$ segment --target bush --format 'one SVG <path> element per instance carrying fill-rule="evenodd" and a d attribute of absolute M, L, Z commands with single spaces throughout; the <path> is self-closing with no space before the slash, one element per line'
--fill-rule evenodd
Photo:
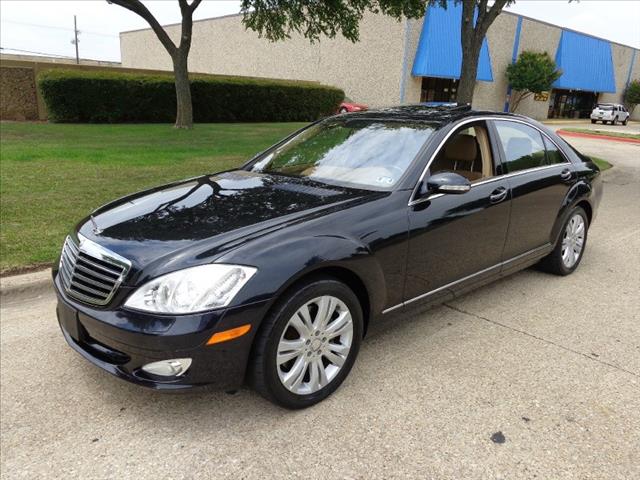
<path fill-rule="evenodd" d="M 562 72 L 558 70 L 554 60 L 545 52 L 523 51 L 519 56 L 516 62 L 508 65 L 506 71 L 507 79 L 514 92 L 511 99 L 510 106 L 510 111 L 515 112 L 522 101 L 533 94 L 551 90 L 554 82 L 561 76 Z"/>
<path fill-rule="evenodd" d="M 636 105 L 640 103 L 640 80 L 634 80 L 630 82 L 625 91 L 624 97 L 624 101 L 627 107 L 631 111 L 633 111 Z"/>
<path fill-rule="evenodd" d="M 173 75 L 150 75 L 103 71 L 97 72 L 55 69 L 42 72 L 38 78 L 38 84 L 48 110 L 49 119 L 54 122 L 105 123 L 139 122 L 154 123 L 174 122 L 176 114 L 176 99 Z M 335 112 L 344 95 L 343 90 L 310 82 L 285 81 L 238 77 L 194 75 L 191 80 L 194 115 L 194 122 L 261 122 L 312 121 Z"/>

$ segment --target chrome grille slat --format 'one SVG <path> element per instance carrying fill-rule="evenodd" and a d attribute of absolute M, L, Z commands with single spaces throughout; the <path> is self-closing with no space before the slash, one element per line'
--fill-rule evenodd
<path fill-rule="evenodd" d="M 76 261 L 85 263 L 95 268 L 97 268 L 103 271 L 117 276 L 121 273 L 113 270 L 110 270 L 107 268 L 90 260 L 89 260 L 85 257 L 78 256 Z"/>
<path fill-rule="evenodd" d="M 77 256 L 78 250 L 78 249 L 76 245 L 72 242 L 68 236 L 67 238 L 67 242 L 66 240 L 65 245 L 73 251 L 75 257 L 76 254 Z"/>
<path fill-rule="evenodd" d="M 113 278 L 94 271 L 76 262 L 75 267 L 76 271 L 80 270 L 79 271 L 87 273 L 94 277 L 99 278 L 97 279 L 105 280 L 108 282 L 113 282 Z"/>
<path fill-rule="evenodd" d="M 60 258 L 60 265 L 59 269 L 61 284 L 69 295 L 86 303 L 97 305 L 106 305 L 110 301 L 131 267 L 130 261 L 79 235 L 80 244 L 76 245 L 70 236 L 65 241 Z"/>
<path fill-rule="evenodd" d="M 106 290 L 106 292 L 110 292 L 113 287 L 113 284 L 110 285 L 102 282 L 99 282 L 86 276 L 79 273 L 78 274 L 77 268 L 74 274 L 74 277 L 79 279 L 91 285 L 94 285 L 98 287 Z"/>
<path fill-rule="evenodd" d="M 68 269 L 70 268 L 64 263 L 61 263 L 60 273 L 61 272 L 62 273 L 63 281 L 63 286 L 67 289 L 68 289 L 70 284 L 71 278 L 71 274 Z"/>
<path fill-rule="evenodd" d="M 71 281 L 71 286 L 74 288 L 82 290 L 87 293 L 89 293 L 95 295 L 95 296 L 103 299 L 107 297 L 109 294 L 108 292 L 104 292 L 96 290 L 79 283 L 74 280 Z"/>
<path fill-rule="evenodd" d="M 69 252 L 65 249 L 64 248 L 62 253 L 65 258 L 66 262 L 72 269 L 74 268 L 76 263 L 75 259 L 71 257 Z"/>

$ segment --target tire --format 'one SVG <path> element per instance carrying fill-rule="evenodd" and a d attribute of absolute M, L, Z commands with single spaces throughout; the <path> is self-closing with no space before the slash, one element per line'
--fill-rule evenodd
<path fill-rule="evenodd" d="M 563 225 L 557 242 L 552 252 L 539 263 L 542 270 L 561 276 L 565 276 L 570 274 L 577 269 L 583 256 L 586 247 L 588 234 L 588 218 L 584 210 L 580 207 L 575 207 L 570 213 Z M 581 217 L 576 223 L 583 225 L 581 246 L 576 258 L 574 244 L 570 240 L 566 246 L 565 241 L 571 229 L 570 224 L 575 217 Z M 564 248 L 572 248 L 574 257 L 572 262 L 567 262 L 563 255 Z"/>
<path fill-rule="evenodd" d="M 339 113 L 342 114 L 346 113 L 348 112 L 347 108 L 343 107 L 341 109 L 340 107 Z"/>
<path fill-rule="evenodd" d="M 628 116 L 622 123 L 622 125 L 626 126 L 628 123 Z"/>
<path fill-rule="evenodd" d="M 596 120 L 593 120 L 592 118 L 591 122 L 592 124 L 596 124 Z"/>
<path fill-rule="evenodd" d="M 263 396 L 274 403 L 289 409 L 299 409 L 309 407 L 325 399 L 335 391 L 349 374 L 359 351 L 363 333 L 363 317 L 361 305 L 352 290 L 344 284 L 330 277 L 319 277 L 299 284 L 287 292 L 276 304 L 261 326 L 254 344 L 248 375 L 249 384 Z M 328 328 L 318 330 L 321 307 L 319 300 L 332 298 L 335 304 L 335 310 L 331 310 L 331 303 L 325 303 L 332 315 L 324 316 Z M 297 313 L 306 308 L 311 323 L 305 322 Z M 345 310 L 350 314 L 351 322 L 349 329 Z M 329 356 L 337 357 L 341 362 L 332 363 Z M 345 327 L 330 329 L 341 322 Z M 299 333 L 303 326 L 307 334 Z M 335 337 L 336 330 L 344 333 Z M 317 336 L 317 331 L 324 332 Z M 299 346 L 292 346 L 299 341 Z M 290 346 L 285 348 L 283 342 Z M 348 342 L 349 347 L 344 354 Z M 342 352 L 339 356 L 338 349 Z"/>

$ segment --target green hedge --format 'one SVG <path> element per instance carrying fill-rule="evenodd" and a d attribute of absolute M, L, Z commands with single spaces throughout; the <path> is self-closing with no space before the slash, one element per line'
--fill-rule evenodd
<path fill-rule="evenodd" d="M 114 72 L 92 72 L 55 69 L 42 72 L 38 77 L 38 84 L 47 107 L 49 120 L 56 122 L 105 123 L 139 122 L 160 123 L 175 121 L 176 105 L 175 88 L 172 75 L 148 75 Z M 344 95 L 343 90 L 310 82 L 302 82 L 219 76 L 196 76 L 191 81 L 195 122 L 267 122 L 312 121 L 335 112 Z"/>

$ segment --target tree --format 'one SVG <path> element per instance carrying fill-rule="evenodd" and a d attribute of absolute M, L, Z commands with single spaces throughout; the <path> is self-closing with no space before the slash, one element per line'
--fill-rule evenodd
<path fill-rule="evenodd" d="M 508 80 L 511 87 L 514 92 L 511 97 L 510 106 L 510 111 L 515 112 L 522 101 L 533 94 L 548 91 L 552 88 L 552 84 L 561 76 L 562 72 L 557 69 L 555 62 L 546 52 L 541 52 L 524 51 L 519 55 L 518 60 L 507 67 L 506 74 Z"/>
<path fill-rule="evenodd" d="M 397 18 L 419 18 L 423 16 L 427 5 L 447 8 L 447 0 L 335 0 L 329 1 L 307 0 L 241 0 L 241 11 L 245 26 L 254 30 L 271 41 L 287 39 L 294 33 L 301 34 L 313 42 L 323 36 L 334 38 L 338 33 L 355 43 L 359 38 L 359 24 L 366 12 L 381 13 Z M 191 128 L 193 124 L 193 111 L 188 69 L 188 57 L 192 41 L 193 13 L 203 0 L 177 0 L 182 14 L 180 41 L 178 45 L 173 42 L 166 31 L 140 0 L 107 0 L 107 2 L 121 6 L 139 15 L 148 23 L 172 59 L 175 78 L 177 107 L 175 128 Z M 516 0 L 497 0 L 489 7 L 489 0 L 452 0 L 463 5 L 461 28 L 462 60 L 461 74 L 458 89 L 458 102 L 471 103 L 475 86 L 480 50 L 488 29 L 503 8 Z"/>
<path fill-rule="evenodd" d="M 624 101 L 629 111 L 633 111 L 636 105 L 640 104 L 640 80 L 633 80 L 627 87 L 625 91 L 624 97 Z"/>
<path fill-rule="evenodd" d="M 419 18 L 423 16 L 427 5 L 447 8 L 447 0 L 334 0 L 329 2 L 313 0 L 242 0 L 241 7 L 245 25 L 272 41 L 287 39 L 294 33 L 302 34 L 313 42 L 323 35 L 333 39 L 338 33 L 355 43 L 359 37 L 359 24 L 365 12 L 381 13 L 397 18 Z M 457 3 L 462 2 L 461 42 L 462 48 L 462 65 L 457 97 L 460 103 L 471 103 L 473 96 L 477 73 L 480 51 L 488 29 L 503 9 L 516 0 L 497 0 L 489 7 L 489 0 L 453 0 Z"/>
<path fill-rule="evenodd" d="M 121 6 L 137 14 L 147 22 L 171 57 L 174 71 L 177 106 L 175 128 L 191 128 L 193 124 L 193 111 L 188 69 L 188 57 L 191 46 L 192 38 L 193 13 L 203 0 L 194 0 L 190 3 L 186 0 L 178 0 L 182 18 L 180 42 L 177 46 L 171 39 L 166 31 L 160 24 L 149 10 L 144 6 L 140 0 L 107 0 L 107 2 Z"/>

